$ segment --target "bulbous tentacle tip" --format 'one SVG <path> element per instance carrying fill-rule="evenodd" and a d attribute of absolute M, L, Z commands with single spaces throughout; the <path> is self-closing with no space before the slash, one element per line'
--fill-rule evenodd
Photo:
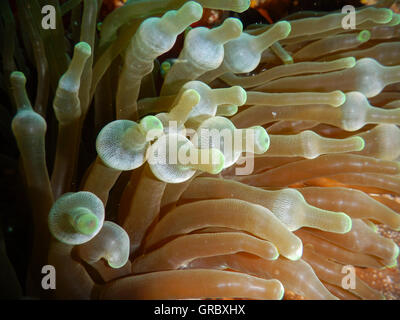
<path fill-rule="evenodd" d="M 163 133 L 164 128 L 162 123 L 157 117 L 153 116 L 146 116 L 140 121 L 139 126 L 140 129 L 145 137 L 146 141 L 152 141 L 158 137 Z"/>
<path fill-rule="evenodd" d="M 190 19 L 199 20 L 201 19 L 203 12 L 203 8 L 198 2 L 192 1 L 188 1 L 178 10 L 179 14 L 183 17 L 190 17 Z"/>
<path fill-rule="evenodd" d="M 210 89 L 210 96 L 215 105 L 232 104 L 237 106 L 241 106 L 245 104 L 247 99 L 247 93 L 242 87 L 238 86 L 233 86 L 233 87 L 217 89 Z M 212 111 L 210 115 L 214 113 Z M 210 111 L 214 109 L 213 107 Z"/>
<path fill-rule="evenodd" d="M 25 86 L 26 82 L 26 78 L 23 72 L 17 71 L 13 71 L 10 75 L 10 80 L 12 85 L 15 86 Z"/>
<path fill-rule="evenodd" d="M 284 287 L 280 281 L 278 281 L 280 285 L 279 288 L 279 292 L 280 294 L 278 296 L 278 300 L 282 300 L 284 297 L 285 291 Z"/>
<path fill-rule="evenodd" d="M 332 93 L 333 97 L 332 98 L 332 102 L 330 105 L 334 107 L 338 107 L 342 105 L 346 102 L 346 94 L 343 92 L 338 90 L 333 92 Z"/>
<path fill-rule="evenodd" d="M 188 115 L 192 110 L 200 101 L 201 97 L 199 93 L 194 89 L 188 89 L 183 91 L 181 95 L 178 95 L 177 101 L 169 113 L 169 119 L 177 121 L 179 120 L 185 122 Z"/>
<path fill-rule="evenodd" d="M 72 223 L 77 232 L 81 233 L 85 235 L 89 235 L 93 234 L 98 227 L 99 223 L 99 221 L 96 215 L 92 213 L 89 209 L 80 207 L 75 210 L 77 211 L 72 221 Z"/>
<path fill-rule="evenodd" d="M 397 258 L 396 260 L 389 263 L 387 264 L 389 265 L 385 265 L 378 269 L 383 270 L 384 270 L 388 268 L 389 269 L 394 268 L 398 266 L 398 263 Z"/>
<path fill-rule="evenodd" d="M 388 25 L 393 26 L 398 26 L 400 23 L 400 14 L 394 13 L 392 19 Z"/>
<path fill-rule="evenodd" d="M 27 94 L 26 87 L 25 88 L 26 82 L 26 78 L 23 72 L 17 71 L 13 71 L 10 75 L 10 79 L 11 87 L 15 101 L 17 109 L 19 111 L 32 111 L 29 116 L 35 118 L 41 122 L 45 122 L 40 127 L 46 126 L 46 122 L 40 115 L 35 113 L 32 108 L 31 103 Z M 15 121 L 18 117 L 18 111 L 14 119 Z"/>
<path fill-rule="evenodd" d="M 193 1 L 186 2 L 178 11 L 172 10 L 167 12 L 161 17 L 160 22 L 160 26 L 164 31 L 168 31 L 171 36 L 176 36 L 182 32 L 191 24 L 201 19 L 203 12 L 202 6 L 198 3 Z"/>
<path fill-rule="evenodd" d="M 239 86 L 234 86 L 230 88 L 233 92 L 233 94 L 237 99 L 238 100 L 236 104 L 239 106 L 241 106 L 245 104 L 247 99 L 247 94 L 246 90 Z"/>
<path fill-rule="evenodd" d="M 232 4 L 232 11 L 234 11 L 240 13 L 241 13 L 249 9 L 251 2 L 250 0 L 233 0 L 231 6 Z"/>
<path fill-rule="evenodd" d="M 224 21 L 222 25 L 213 29 L 209 30 L 208 38 L 217 43 L 221 45 L 222 45 L 231 40 L 239 37 L 242 32 L 243 28 L 243 24 L 242 23 L 239 19 L 235 18 L 229 18 Z"/>
<path fill-rule="evenodd" d="M 359 136 L 353 138 L 356 140 L 355 148 L 355 151 L 362 151 L 365 147 L 365 140 L 361 137 L 357 137 Z"/>
<path fill-rule="evenodd" d="M 91 46 L 87 43 L 82 41 L 82 42 L 77 43 L 74 48 L 74 52 L 75 54 L 77 53 L 82 55 L 88 58 L 92 53 Z"/>
<path fill-rule="evenodd" d="M 88 59 L 91 55 L 92 50 L 89 44 L 85 42 L 80 42 L 75 45 L 72 60 L 65 73 L 60 77 L 56 93 L 55 99 L 53 103 L 58 120 L 62 122 L 68 122 L 75 118 L 80 117 L 81 110 L 79 106 L 80 102 L 78 98 L 78 93 L 80 86 L 81 77 Z"/>
<path fill-rule="evenodd" d="M 182 89 L 181 93 L 177 95 L 176 101 L 168 114 L 166 118 L 170 122 L 175 121 L 178 127 L 182 127 L 184 123 L 188 120 L 189 116 L 193 110 L 199 103 L 201 99 L 200 94 L 196 90 L 192 89 Z M 169 126 L 173 123 L 163 124 Z"/>
<path fill-rule="evenodd" d="M 254 130 L 254 153 L 257 154 L 262 154 L 266 152 L 269 148 L 270 144 L 270 138 L 267 132 L 264 127 L 258 126 L 253 126 L 255 127 L 250 128 Z"/>
<path fill-rule="evenodd" d="M 303 253 L 303 244 L 300 238 L 296 237 L 298 240 L 296 243 L 291 246 L 290 251 L 284 255 L 287 259 L 294 261 L 296 261 L 300 259 L 302 257 Z M 282 256 L 282 253 L 281 254 Z"/>
<path fill-rule="evenodd" d="M 232 34 L 236 34 L 237 36 L 238 37 L 241 33 L 243 30 L 243 25 L 240 19 L 234 18 L 229 18 L 225 20 L 223 24 L 223 28 L 228 30 L 230 29 Z"/>
<path fill-rule="evenodd" d="M 334 231 L 330 231 L 333 232 L 339 233 L 343 234 L 348 232 L 351 231 L 352 227 L 352 218 L 345 213 L 341 212 L 337 214 L 341 215 L 340 216 L 340 223 L 338 224 L 338 228 Z"/>
<path fill-rule="evenodd" d="M 290 22 L 286 21 L 281 21 L 277 23 L 276 22 L 276 26 L 281 34 L 281 38 L 283 39 L 289 36 L 290 33 L 292 29 L 291 26 Z"/>
<path fill-rule="evenodd" d="M 239 108 L 237 105 L 227 104 L 222 104 L 224 105 L 219 105 L 217 109 L 216 116 L 225 116 L 227 117 L 235 115 L 239 110 Z"/>
<path fill-rule="evenodd" d="M 115 261 L 111 259 L 110 258 L 107 262 L 110 267 L 114 269 L 118 269 L 123 267 L 126 263 L 127 262 L 123 263 L 119 261 Z"/>
<path fill-rule="evenodd" d="M 362 30 L 359 34 L 357 38 L 361 43 L 363 43 L 369 41 L 371 37 L 371 32 L 368 30 Z"/>
<path fill-rule="evenodd" d="M 357 61 L 355 57 L 345 57 L 347 58 L 342 58 L 343 66 L 345 68 L 351 68 L 355 66 L 356 65 L 356 61 Z"/>
<path fill-rule="evenodd" d="M 381 8 L 379 9 L 381 14 L 378 18 L 377 16 L 377 22 L 379 23 L 386 24 L 391 22 L 393 18 L 394 13 L 391 9 L 385 8 Z"/>
<path fill-rule="evenodd" d="M 199 93 L 195 90 L 194 89 L 191 89 L 184 91 L 180 99 L 181 99 L 180 102 L 181 104 L 185 104 L 194 106 L 199 103 L 200 99 L 201 98 Z"/>

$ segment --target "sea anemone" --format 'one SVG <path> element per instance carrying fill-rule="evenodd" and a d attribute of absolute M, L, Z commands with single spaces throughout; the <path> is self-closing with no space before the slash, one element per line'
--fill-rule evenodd
<path fill-rule="evenodd" d="M 2 49 L 2 90 L 10 96 L 10 108 L 2 107 L 2 113 L 13 112 L 12 129 L 21 159 L 20 171 L 29 200 L 33 229 L 25 289 L 21 291 L 17 278 L 10 276 L 6 284 L 13 295 L 63 299 L 199 299 L 216 298 L 281 299 L 290 292 L 305 299 L 383 299 L 384 295 L 354 274 L 354 285 L 344 285 L 345 270 L 359 268 L 382 269 L 398 265 L 399 246 L 376 231 L 383 225 L 395 231 L 400 231 L 400 104 L 399 15 L 388 9 L 394 1 L 381 1 L 376 6 L 356 8 L 354 28 L 344 29 L 341 24 L 347 13 L 302 12 L 272 24 L 254 24 L 244 29 L 240 18 L 229 17 L 213 28 L 191 26 L 202 18 L 203 8 L 240 12 L 247 11 L 249 0 L 151 0 L 129 1 L 98 22 L 101 0 L 51 2 L 56 10 L 56 29 L 42 29 L 41 0 L 28 4 L 16 0 L 15 14 L 6 0 L 1 3 L 2 33 L 10 44 Z M 45 290 L 42 286 L 42 267 L 52 265 L 57 273 L 56 290 Z M 13 271 L 6 255 L 1 256 L 11 275 Z M 29 92 L 36 102 L 31 106 Z"/>

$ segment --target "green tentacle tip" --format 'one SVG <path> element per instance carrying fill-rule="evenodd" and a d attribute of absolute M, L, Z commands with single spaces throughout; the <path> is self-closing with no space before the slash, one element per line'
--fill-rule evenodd
<path fill-rule="evenodd" d="M 290 33 L 292 29 L 290 22 L 289 22 L 285 20 L 286 21 L 282 21 L 278 23 L 281 24 L 284 29 L 284 37 L 287 37 Z"/>
<path fill-rule="evenodd" d="M 378 233 L 379 229 L 378 229 L 377 225 L 376 225 L 371 221 L 370 220 L 369 226 L 373 231 L 374 233 Z"/>
<path fill-rule="evenodd" d="M 140 126 L 141 130 L 146 136 L 146 141 L 150 141 L 154 139 L 159 136 L 163 132 L 164 128 L 162 123 L 157 117 L 153 116 L 145 116 L 140 122 Z"/>
<path fill-rule="evenodd" d="M 238 112 L 239 108 L 237 105 L 226 105 L 223 107 L 223 111 L 220 110 L 221 106 L 218 107 L 217 115 L 226 116 L 232 116 L 236 114 Z"/>
<path fill-rule="evenodd" d="M 371 32 L 367 30 L 364 30 L 360 32 L 357 38 L 361 43 L 362 41 L 362 43 L 367 41 L 370 40 L 371 36 Z"/>
<path fill-rule="evenodd" d="M 356 151 L 362 151 L 365 147 L 365 140 L 361 137 L 357 137 L 359 136 L 355 137 L 358 141 L 359 139 L 359 146 Z"/>
<path fill-rule="evenodd" d="M 355 57 L 345 57 L 347 58 L 343 58 L 343 60 L 345 63 L 347 68 L 351 68 L 355 66 L 356 65 L 356 61 L 357 61 Z"/>
<path fill-rule="evenodd" d="M 279 298 L 278 299 L 278 300 L 282 300 L 284 298 L 285 292 L 284 285 L 283 287 L 282 283 L 280 283 L 281 290 L 280 294 L 281 293 Z"/>
<path fill-rule="evenodd" d="M 80 233 L 86 235 L 90 235 L 94 233 L 97 228 L 99 224 L 99 222 L 97 216 L 90 211 L 89 209 L 85 208 L 77 208 L 82 212 L 77 213 L 77 215 L 74 220 L 73 224 L 75 229 Z"/>
<path fill-rule="evenodd" d="M 390 26 L 396 26 L 400 24 L 400 14 L 396 14 L 396 12 L 393 16 L 391 22 L 387 25 Z"/>
<path fill-rule="evenodd" d="M 234 87 L 238 87 L 239 92 L 238 97 L 239 97 L 240 103 L 239 105 L 244 105 L 246 103 L 247 99 L 247 91 L 241 87 L 240 86 L 236 86 Z"/>
<path fill-rule="evenodd" d="M 344 231 L 342 232 L 338 232 L 341 233 L 346 233 L 350 231 L 351 231 L 352 227 L 352 221 L 351 217 L 347 215 L 348 214 L 341 212 L 343 213 L 339 213 L 343 216 L 344 220 L 344 224 L 343 222 L 344 229 L 343 227 Z"/>
<path fill-rule="evenodd" d="M 397 267 L 398 263 L 397 259 L 393 261 L 392 260 L 391 264 L 385 266 L 380 269 L 393 268 Z"/>
<path fill-rule="evenodd" d="M 80 42 L 75 45 L 75 50 L 76 50 L 80 53 L 81 53 L 85 56 L 89 57 L 91 54 L 91 48 L 89 44 L 85 42 Z"/>
<path fill-rule="evenodd" d="M 27 110 L 32 110 L 32 107 L 29 99 L 27 95 L 26 88 L 25 86 L 27 81 L 25 76 L 23 72 L 17 71 L 13 71 L 10 75 L 10 80 L 11 86 L 18 111 Z"/>
<path fill-rule="evenodd" d="M 272 256 L 271 260 L 277 260 L 278 259 L 280 255 L 278 250 L 275 246 L 275 253 L 273 257 Z"/>
<path fill-rule="evenodd" d="M 380 23 L 385 24 L 391 22 L 391 21 L 393 18 L 394 12 L 390 9 L 385 8 L 381 8 L 382 13 L 384 13 L 382 20 L 379 21 Z"/>
<path fill-rule="evenodd" d="M 338 98 L 338 103 L 334 105 L 334 107 L 338 107 L 344 105 L 347 99 L 347 98 L 345 93 L 341 91 L 337 91 L 340 96 L 339 100 Z"/>
<path fill-rule="evenodd" d="M 238 37 L 242 32 L 243 28 L 243 24 L 242 23 L 239 19 L 235 18 L 227 18 L 220 26 L 210 29 L 209 29 L 208 33 L 209 39 L 213 41 L 216 44 L 222 45 L 231 40 Z"/>
<path fill-rule="evenodd" d="M 384 267 L 390 268 L 397 267 L 398 263 L 398 259 L 400 251 L 400 249 L 398 245 L 394 242 L 393 243 L 395 247 L 394 253 L 392 258 L 391 262 L 387 265 Z"/>
<path fill-rule="evenodd" d="M 238 114 L 239 108 L 237 105 L 231 105 L 231 106 L 227 108 L 227 112 L 226 116 L 232 116 L 236 114 L 237 112 Z"/>
<path fill-rule="evenodd" d="M 290 260 L 295 261 L 299 260 L 302 256 L 303 252 L 303 245 L 300 239 L 298 237 L 299 242 L 300 242 L 297 248 L 296 248 L 293 246 L 290 248 L 293 249 L 293 253 L 285 255 L 286 258 Z"/>
<path fill-rule="evenodd" d="M 270 138 L 267 132 L 263 127 L 259 126 L 252 127 L 254 131 L 255 129 L 255 141 L 254 152 L 258 154 L 262 154 L 266 152 L 269 148 L 270 144 Z"/>
<path fill-rule="evenodd" d="M 233 33 L 234 30 L 236 30 L 236 32 L 240 32 L 240 34 L 243 30 L 243 25 L 240 19 L 234 18 L 227 18 L 222 25 L 214 29 L 221 28 L 220 30 L 224 29 L 225 30 L 229 30 Z"/>
<path fill-rule="evenodd" d="M 23 73 L 19 71 L 13 71 L 10 75 L 10 80 L 12 83 L 16 83 L 20 84 L 25 85 L 26 81 L 26 77 L 25 77 L 24 73 Z"/>

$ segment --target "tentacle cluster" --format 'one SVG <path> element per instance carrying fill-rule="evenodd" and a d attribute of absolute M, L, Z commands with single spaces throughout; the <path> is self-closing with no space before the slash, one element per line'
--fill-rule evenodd
<path fill-rule="evenodd" d="M 59 82 L 54 101 L 54 111 L 59 124 L 59 137 L 51 190 L 45 162 L 43 140 L 46 127 L 44 120 L 31 106 L 24 90 L 25 78 L 16 71 L 10 76 L 18 111 L 13 122 L 13 130 L 21 152 L 36 218 L 37 230 L 43 230 L 43 220 L 47 215 L 52 236 L 48 260 L 61 269 L 57 276 L 65 279 L 57 287 L 56 296 L 61 298 L 146 299 L 182 298 L 234 298 L 281 299 L 287 290 L 309 299 L 379 299 L 384 297 L 356 276 L 354 288 L 342 288 L 343 266 L 379 268 L 396 265 L 399 252 L 398 245 L 374 231 L 377 224 L 385 224 L 395 230 L 400 230 L 399 106 L 400 60 L 390 52 L 399 51 L 399 16 L 388 9 L 369 7 L 358 10 L 356 30 L 343 30 L 340 25 L 344 15 L 339 13 L 255 26 L 243 31 L 241 22 L 235 18 L 226 19 L 221 26 L 211 29 L 198 27 L 186 32 L 183 49 L 167 73 L 158 95 L 149 85 L 157 76 L 154 60 L 172 48 L 178 35 L 201 17 L 203 7 L 244 11 L 249 1 L 168 1 L 168 7 L 157 0 L 145 10 L 141 1 L 133 1 L 113 12 L 102 24 L 99 43 L 93 46 L 86 42 L 76 43 L 72 62 Z M 89 105 L 82 106 L 82 73 L 90 55 L 96 49 L 90 90 L 95 100 L 95 113 L 103 116 L 110 100 L 118 120 L 106 116 L 96 141 L 97 156 L 81 180 L 79 189 L 70 185 L 75 176 L 79 140 Z M 111 79 L 118 79 L 118 85 L 108 89 L 116 98 L 103 93 Z M 38 189 L 47 197 L 45 205 L 34 199 Z M 84 12 L 90 17 L 90 3 L 98 0 L 84 2 Z M 38 236 L 36 241 L 49 241 Z M 121 68 L 120 75 L 112 68 Z M 69 142 L 68 132 L 74 132 Z"/>

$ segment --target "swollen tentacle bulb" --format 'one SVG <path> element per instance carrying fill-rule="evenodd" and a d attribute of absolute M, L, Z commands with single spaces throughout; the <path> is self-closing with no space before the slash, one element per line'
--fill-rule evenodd
<path fill-rule="evenodd" d="M 55 93 L 53 99 L 54 113 L 39 114 L 36 105 L 32 107 L 25 86 L 27 80 L 22 72 L 15 71 L 7 75 L 16 112 L 11 126 L 21 155 L 25 181 L 34 223 L 32 274 L 47 261 L 62 269 L 54 297 L 73 299 L 175 299 L 220 298 L 281 299 L 290 292 L 307 299 L 382 299 L 383 295 L 356 276 L 356 288 L 347 289 L 341 285 L 343 265 L 374 269 L 396 266 L 400 249 L 398 244 L 375 231 L 383 226 L 400 231 L 400 93 L 400 60 L 388 55 L 389 50 L 399 50 L 399 16 L 388 9 L 372 7 L 357 9 L 355 29 L 343 29 L 340 24 L 345 14 L 337 13 L 288 20 L 269 25 L 254 25 L 245 30 L 238 18 L 227 18 L 214 28 L 189 27 L 202 18 L 203 7 L 241 12 L 249 8 L 249 0 L 149 1 L 130 1 L 107 16 L 97 30 L 93 27 L 99 12 L 93 1 L 84 1 L 74 8 L 71 19 L 76 19 L 83 7 L 81 41 L 76 41 L 77 25 L 65 28 L 68 38 L 54 32 L 54 44 L 29 32 L 23 44 L 39 43 L 33 50 L 47 49 L 42 57 L 35 52 L 38 65 L 52 67 L 38 70 L 38 87 Z M 67 52 L 62 51 L 67 39 L 72 40 L 73 58 L 64 60 Z M 40 285 L 33 277 L 29 294 L 40 293 Z M 159 67 L 166 54 L 173 57 L 167 67 Z M 59 79 L 50 91 L 49 77 Z M 58 139 L 51 138 L 57 124 Z M 10 58 L 4 49 L 2 62 Z M 87 102 L 87 92 L 93 93 Z"/>

